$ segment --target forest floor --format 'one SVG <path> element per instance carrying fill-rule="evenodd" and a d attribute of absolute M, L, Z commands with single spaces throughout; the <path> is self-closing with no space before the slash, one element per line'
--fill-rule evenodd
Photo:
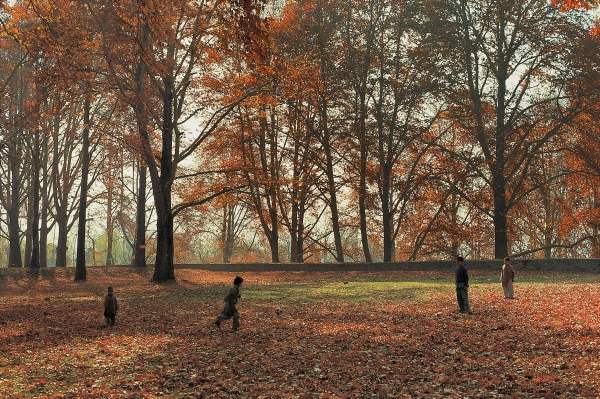
<path fill-rule="evenodd" d="M 458 315 L 451 272 L 322 273 L 312 272 L 283 273 L 279 272 L 245 273 L 240 304 L 241 330 L 233 334 L 226 323 L 220 331 L 211 326 L 234 274 L 199 270 L 177 270 L 177 282 L 163 285 L 149 284 L 151 270 L 137 271 L 127 268 L 90 268 L 87 283 L 74 283 L 65 270 L 34 277 L 19 273 L 0 273 L 0 398 L 338 398 L 377 398 L 600 397 L 600 274 L 519 273 L 515 284 L 516 300 L 503 300 L 497 273 L 472 270 L 471 304 L 474 315 Z M 114 286 L 120 307 L 116 328 L 103 328 L 103 296 L 108 285 Z"/>

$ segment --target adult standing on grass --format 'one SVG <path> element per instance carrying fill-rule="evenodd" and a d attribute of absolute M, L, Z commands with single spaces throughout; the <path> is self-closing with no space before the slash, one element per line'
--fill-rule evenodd
<path fill-rule="evenodd" d="M 511 264 L 511 261 L 509 257 L 504 258 L 504 263 L 502 267 L 501 276 L 501 282 L 504 294 L 505 299 L 514 299 L 514 295 L 513 284 L 514 280 L 515 272 Z"/>
<path fill-rule="evenodd" d="M 461 255 L 456 258 L 457 262 L 456 275 L 456 287 L 457 299 L 460 313 L 471 313 L 468 296 L 469 280 L 468 272 L 464 264 L 464 259 Z"/>

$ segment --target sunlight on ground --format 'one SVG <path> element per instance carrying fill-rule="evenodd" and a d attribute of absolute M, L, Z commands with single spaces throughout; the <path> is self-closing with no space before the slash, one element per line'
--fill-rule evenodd
<path fill-rule="evenodd" d="M 0 398 L 81 398 L 143 398 L 166 397 L 176 398 L 329 397 L 337 398 L 370 397 L 597 397 L 600 375 L 599 275 L 521 272 L 516 283 L 517 301 L 503 300 L 496 273 L 472 271 L 471 301 L 475 315 L 457 316 L 452 272 L 324 273 L 242 273 L 245 279 L 240 306 L 242 329 L 233 335 L 227 323 L 219 333 L 210 323 L 222 308 L 222 300 L 235 273 L 178 270 L 178 282 L 159 286 L 149 283 L 149 273 L 124 269 L 91 269 L 87 284 L 73 284 L 67 272 L 32 278 L 14 273 L 0 276 Z M 102 328 L 102 299 L 107 285 L 114 286 L 121 308 L 115 329 Z"/>

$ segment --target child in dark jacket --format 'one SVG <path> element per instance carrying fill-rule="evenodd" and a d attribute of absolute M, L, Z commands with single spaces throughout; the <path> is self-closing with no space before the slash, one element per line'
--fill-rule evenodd
<path fill-rule="evenodd" d="M 219 315 L 214 323 L 216 326 L 220 328 L 221 322 L 228 319 L 233 318 L 233 330 L 236 331 L 239 329 L 239 314 L 235 306 L 241 296 L 240 293 L 240 287 L 243 282 L 243 278 L 239 276 L 236 276 L 233 282 L 233 287 L 229 291 L 227 295 L 224 299 L 224 308 L 220 315 Z"/>
<path fill-rule="evenodd" d="M 105 296 L 104 307 L 104 315 L 106 322 L 107 327 L 115 326 L 115 321 L 118 308 L 118 303 L 112 287 L 108 287 L 107 291 L 107 295 Z"/>

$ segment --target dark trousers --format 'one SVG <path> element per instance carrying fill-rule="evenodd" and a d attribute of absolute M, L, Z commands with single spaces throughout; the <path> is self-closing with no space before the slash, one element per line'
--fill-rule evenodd
<path fill-rule="evenodd" d="M 116 318 L 116 314 L 106 313 L 104 314 L 105 318 L 107 327 L 108 326 L 114 326 L 115 324 Z"/>
<path fill-rule="evenodd" d="M 468 295 L 468 287 L 467 285 L 466 287 L 464 283 L 458 283 L 456 286 L 457 300 L 460 312 L 464 313 L 470 311 Z"/>
<path fill-rule="evenodd" d="M 226 306 L 217 318 L 217 324 L 219 324 L 223 321 L 233 318 L 233 330 L 238 330 L 239 328 L 240 316 L 236 308 L 234 307 L 230 307 Z"/>

